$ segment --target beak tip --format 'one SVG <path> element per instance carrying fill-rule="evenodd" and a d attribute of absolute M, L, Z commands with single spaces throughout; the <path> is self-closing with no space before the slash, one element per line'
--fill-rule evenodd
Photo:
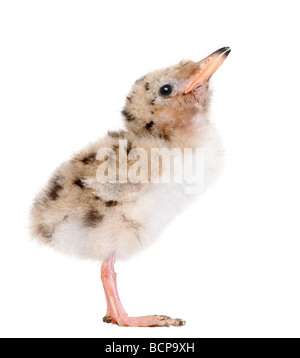
<path fill-rule="evenodd" d="M 231 51 L 231 48 L 227 46 L 227 47 L 220 48 L 217 52 L 220 54 L 224 54 L 224 55 L 228 56 Z"/>
<path fill-rule="evenodd" d="M 210 79 L 213 74 L 220 66 L 225 60 L 231 51 L 230 47 L 223 47 L 213 53 L 209 56 L 202 60 L 196 63 L 198 64 L 200 69 L 200 73 L 197 75 L 196 79 L 194 79 L 186 89 L 183 94 L 186 94 L 192 90 L 195 86 L 200 85 L 206 82 Z"/>

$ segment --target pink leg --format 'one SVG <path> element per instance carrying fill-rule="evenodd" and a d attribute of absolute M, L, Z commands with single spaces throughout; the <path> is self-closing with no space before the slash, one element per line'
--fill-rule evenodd
<path fill-rule="evenodd" d="M 117 287 L 116 278 L 116 274 L 114 270 L 114 265 L 115 257 L 113 253 L 112 255 L 103 262 L 101 270 L 101 277 L 105 292 L 107 303 L 107 313 L 103 320 L 108 323 L 115 323 L 120 326 L 143 327 L 150 327 L 173 326 L 180 326 L 185 325 L 185 321 L 178 319 L 173 319 L 167 316 L 155 315 L 151 316 L 133 317 L 128 317 L 128 315 L 123 307 L 118 294 Z"/>
<path fill-rule="evenodd" d="M 114 317 L 113 310 L 111 305 L 107 294 L 105 290 L 106 301 L 107 303 L 107 312 L 105 316 L 104 318 L 103 316 L 103 321 L 107 323 L 112 323 L 116 324 L 116 322 L 114 318 L 112 317 Z"/>

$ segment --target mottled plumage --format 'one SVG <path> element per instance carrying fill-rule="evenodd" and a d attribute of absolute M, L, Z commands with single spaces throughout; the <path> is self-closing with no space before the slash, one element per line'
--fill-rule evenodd
<path fill-rule="evenodd" d="M 57 169 L 45 189 L 37 196 L 32 210 L 31 221 L 32 234 L 43 243 L 70 255 L 96 260 L 104 260 L 102 268 L 102 278 L 105 288 L 108 306 L 108 313 L 104 321 L 126 325 L 153 326 L 182 325 L 184 321 L 174 320 L 165 316 L 155 316 L 151 318 L 129 319 L 118 302 L 118 298 L 114 297 L 109 288 L 115 284 L 111 276 L 113 268 L 112 262 L 115 258 L 126 259 L 152 243 L 169 223 L 195 196 L 186 193 L 186 183 L 154 184 L 149 179 L 162 177 L 163 171 L 160 161 L 158 168 L 144 173 L 141 168 L 146 166 L 151 167 L 151 149 L 156 148 L 178 148 L 183 153 L 185 148 L 202 148 L 204 152 L 204 164 L 203 169 L 206 189 L 216 179 L 222 166 L 222 149 L 217 132 L 207 117 L 210 95 L 208 80 L 211 75 L 229 53 L 228 48 L 224 48 L 199 63 L 184 60 L 177 65 L 151 73 L 137 80 L 127 98 L 122 112 L 127 130 L 111 131 L 102 139 L 87 147 Z M 123 164 L 127 162 L 127 176 L 140 162 L 141 183 L 122 182 L 118 174 L 118 170 Z M 117 177 L 111 177 L 107 183 L 100 183 L 97 177 L 97 170 L 102 163 L 107 163 L 106 176 L 113 168 L 117 169 Z M 142 148 L 149 158 L 143 159 L 134 155 L 135 148 Z M 99 156 L 99 151 L 105 148 L 107 155 Z M 172 93 L 167 93 L 171 87 Z M 123 160 L 119 161 L 121 153 Z"/>

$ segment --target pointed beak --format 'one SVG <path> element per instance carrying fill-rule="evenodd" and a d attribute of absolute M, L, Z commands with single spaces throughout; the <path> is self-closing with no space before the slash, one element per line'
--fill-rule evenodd
<path fill-rule="evenodd" d="M 199 71 L 193 78 L 184 92 L 186 94 L 191 91 L 195 88 L 200 86 L 207 82 L 213 74 L 221 65 L 225 60 L 229 54 L 231 50 L 229 47 L 225 47 L 216 51 L 204 59 L 197 63 Z"/>

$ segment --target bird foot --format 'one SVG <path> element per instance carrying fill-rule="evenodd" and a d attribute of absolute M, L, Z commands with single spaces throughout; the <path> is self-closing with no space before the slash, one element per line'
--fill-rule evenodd
<path fill-rule="evenodd" d="M 162 315 L 155 315 L 136 317 L 129 317 L 122 305 L 118 294 L 116 280 L 116 274 L 114 270 L 114 263 L 115 257 L 113 253 L 112 255 L 103 262 L 101 270 L 101 277 L 105 292 L 107 304 L 107 308 L 106 315 L 103 319 L 104 322 L 109 323 L 116 324 L 120 326 L 127 327 L 160 327 L 179 326 L 183 326 L 187 323 L 183 320 L 179 319 L 172 319 L 171 317 Z"/>
<path fill-rule="evenodd" d="M 111 316 L 106 316 L 103 318 L 103 322 L 116 324 L 120 326 L 127 327 L 156 327 L 183 326 L 187 323 L 184 320 L 176 318 L 177 319 L 172 319 L 171 317 L 162 315 L 151 315 L 153 316 L 131 317 L 121 317 L 118 319 L 112 319 Z"/>

